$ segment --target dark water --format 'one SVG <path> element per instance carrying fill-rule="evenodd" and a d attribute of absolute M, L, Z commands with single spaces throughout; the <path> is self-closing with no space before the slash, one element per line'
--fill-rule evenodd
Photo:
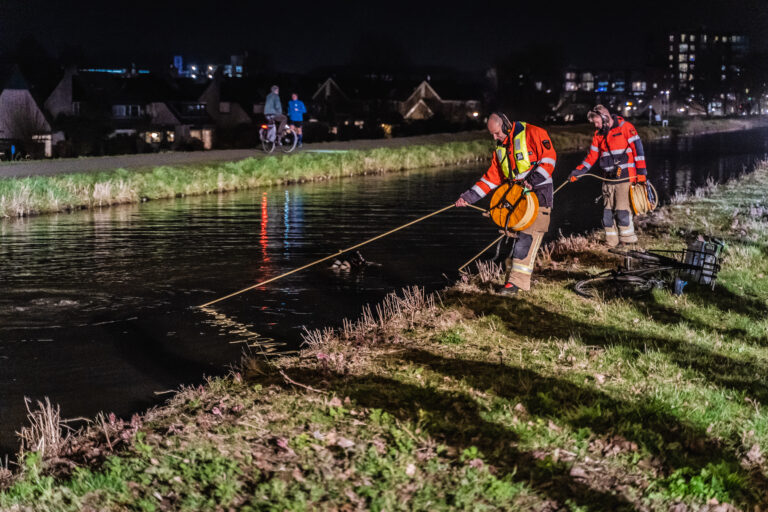
<path fill-rule="evenodd" d="M 482 173 L 481 168 L 453 168 L 357 178 L 240 193 L 166 201 L 0 223 L 0 447 L 4 452 L 16 450 L 15 432 L 24 422 L 24 396 L 37 400 L 46 396 L 61 406 L 64 417 L 91 416 L 102 410 L 124 416 L 158 402 L 157 393 L 201 380 L 201 376 L 221 373 L 243 353 L 291 349 L 297 347 L 302 329 L 340 324 L 343 317 L 356 318 L 365 303 L 374 303 L 392 291 L 415 283 L 435 290 L 455 278 L 457 268 L 497 235 L 495 228 L 474 209 L 451 210 L 360 249 L 366 258 L 380 264 L 358 273 L 333 272 L 325 263 L 218 304 L 214 316 L 193 307 L 305 264 L 448 205 Z M 664 199 L 704 184 L 710 175 L 720 181 L 747 171 L 768 155 L 768 129 L 649 143 L 647 150 L 651 178 Z M 556 197 L 551 233 L 575 233 L 599 227 L 601 206 L 592 200 L 600 194 L 600 181 L 585 181 L 566 186 Z M 561 155 L 554 179 L 558 185 L 584 155 Z"/>

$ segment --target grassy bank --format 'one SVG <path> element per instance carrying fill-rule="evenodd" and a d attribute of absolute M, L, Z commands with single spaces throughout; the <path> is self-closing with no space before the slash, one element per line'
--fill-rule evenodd
<path fill-rule="evenodd" d="M 235 162 L 170 167 L 162 166 L 143 171 L 119 169 L 107 172 L 66 174 L 54 176 L 0 179 L 0 217 L 15 217 L 145 201 L 155 199 L 208 194 L 304 181 L 319 180 L 377 172 L 391 172 L 417 168 L 487 161 L 491 148 L 491 141 L 484 135 L 481 140 L 476 141 L 365 150 L 353 150 L 337 153 L 308 153 L 250 158 Z M 591 138 L 590 126 L 551 127 L 553 142 L 558 151 L 585 150 L 589 145 Z M 701 132 L 707 126 L 713 127 L 713 131 L 743 128 L 748 121 L 725 120 L 721 121 L 697 121 L 695 125 L 672 128 L 682 133 Z M 639 126 L 638 130 L 645 140 L 651 140 L 670 133 L 672 129 Z"/>
<path fill-rule="evenodd" d="M 409 289 L 341 329 L 306 333 L 308 348 L 296 356 L 246 359 L 239 371 L 178 392 L 167 405 L 125 422 L 110 415 L 99 417 L 85 433 L 63 439 L 54 410 L 33 417 L 33 428 L 24 430 L 25 448 L 18 471 L 1 473 L 0 507 L 19 510 L 227 510 L 502 510 L 768 510 L 768 384 L 765 377 L 768 366 L 768 164 L 740 181 L 700 190 L 638 222 L 643 247 L 680 248 L 696 234 L 721 236 L 729 243 L 716 291 L 692 288 L 681 298 L 659 289 L 634 298 L 583 299 L 571 292 L 575 281 L 618 262 L 593 236 L 562 239 L 544 249 L 533 291 L 510 300 L 494 293 L 499 270 L 487 265 L 434 298 Z"/>

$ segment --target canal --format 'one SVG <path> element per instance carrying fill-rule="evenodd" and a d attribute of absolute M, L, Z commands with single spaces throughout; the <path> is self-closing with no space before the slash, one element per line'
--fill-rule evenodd
<path fill-rule="evenodd" d="M 17 451 L 15 432 L 25 423 L 24 396 L 36 401 L 45 397 L 60 405 L 64 417 L 91 417 L 101 410 L 126 416 L 159 402 L 163 392 L 223 372 L 245 352 L 254 354 L 295 349 L 300 342 L 302 329 L 340 325 L 342 318 L 356 318 L 364 304 L 377 302 L 388 293 L 416 283 L 433 291 L 451 283 L 457 274 L 455 269 L 496 236 L 496 229 L 474 209 L 453 209 L 360 249 L 372 265 L 359 272 L 334 271 L 325 263 L 216 305 L 216 316 L 193 307 L 282 273 L 448 205 L 480 176 L 484 168 L 464 166 L 360 177 L 227 194 L 180 199 L 0 222 L 0 447 L 4 453 Z M 768 129 L 666 139 L 646 145 L 649 175 L 664 201 L 702 185 L 710 178 L 720 182 L 749 171 L 768 156 Z M 565 187 L 556 197 L 550 235 L 578 233 L 599 228 L 602 205 L 594 201 L 600 194 L 600 181 L 587 179 Z M 584 154 L 560 154 L 555 175 L 557 186 L 582 159 Z"/>

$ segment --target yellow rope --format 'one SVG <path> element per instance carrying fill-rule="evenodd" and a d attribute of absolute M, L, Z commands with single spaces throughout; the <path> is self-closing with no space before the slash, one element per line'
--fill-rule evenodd
<path fill-rule="evenodd" d="M 474 256 L 458 269 L 460 271 L 470 264 L 476 259 L 484 253 L 491 247 L 502 239 L 505 235 L 503 233 L 501 236 L 496 239 L 492 242 L 476 255 Z"/>
<path fill-rule="evenodd" d="M 454 207 L 456 205 L 452 204 L 441 209 L 419 218 L 408 223 L 374 237 L 363 242 L 339 251 L 331 255 L 314 261 L 308 264 L 280 275 L 258 283 L 197 307 L 204 308 L 211 305 L 225 300 L 253 289 L 277 280 L 322 262 L 335 257 L 351 250 L 355 249 L 417 223 Z"/>

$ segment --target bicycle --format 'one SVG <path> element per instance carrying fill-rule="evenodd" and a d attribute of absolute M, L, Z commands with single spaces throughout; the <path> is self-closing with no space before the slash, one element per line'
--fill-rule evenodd
<path fill-rule="evenodd" d="M 278 139 L 277 135 L 277 126 L 272 116 L 267 116 L 267 123 L 261 125 L 259 132 L 260 141 L 265 152 L 272 153 L 277 145 L 285 153 L 291 153 L 296 147 L 298 136 L 290 126 L 286 125 L 282 133 Z"/>
<path fill-rule="evenodd" d="M 720 257 L 724 244 L 721 240 L 715 239 L 708 240 L 698 239 L 688 245 L 686 249 L 677 251 L 671 250 L 653 250 L 649 251 L 610 249 L 610 252 L 624 257 L 624 263 L 615 269 L 608 270 L 576 283 L 574 290 L 577 294 L 589 298 L 596 298 L 600 292 L 604 295 L 612 293 L 619 296 L 632 295 L 648 291 L 654 288 L 664 288 L 672 281 L 674 295 L 681 295 L 686 285 L 691 282 L 709 286 L 714 289 L 717 273 L 721 270 Z"/>

